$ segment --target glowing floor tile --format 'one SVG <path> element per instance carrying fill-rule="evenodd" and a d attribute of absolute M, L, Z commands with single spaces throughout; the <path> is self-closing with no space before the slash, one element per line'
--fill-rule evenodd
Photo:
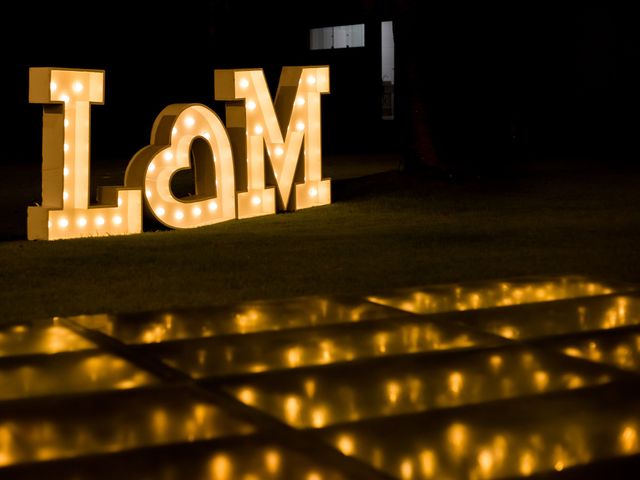
<path fill-rule="evenodd" d="M 156 343 L 172 340 L 207 337 L 225 334 L 242 334 L 330 324 L 348 323 L 385 318 L 402 315 L 395 310 L 361 300 L 342 297 L 304 297 L 286 300 L 246 303 L 233 306 L 122 315 L 88 315 L 71 317 L 72 320 L 88 328 L 98 330 L 128 344 Z"/>
<path fill-rule="evenodd" d="M 393 355 L 467 348 L 483 345 L 496 345 L 500 339 L 448 325 L 440 326 L 432 322 L 406 323 L 396 320 L 396 324 L 377 322 L 328 327 L 318 327 L 293 331 L 283 331 L 252 335 L 237 335 L 199 341 L 174 342 L 161 345 L 141 347 L 142 351 L 155 355 L 171 366 L 187 372 L 196 378 L 294 368 L 313 365 L 323 365 Z"/>
<path fill-rule="evenodd" d="M 510 339 L 529 339 L 556 336 L 570 333 L 612 329 L 640 324 L 640 298 L 635 296 L 612 295 L 601 297 L 578 299 L 516 307 L 458 315 L 454 317 L 456 321 L 470 327 L 489 332 Z"/>
<path fill-rule="evenodd" d="M 608 364 L 629 371 L 640 372 L 640 328 L 631 328 L 579 337 L 564 339 L 546 343 L 547 347 L 555 348 L 567 355 L 599 363 Z"/>
<path fill-rule="evenodd" d="M 357 365 L 345 365 L 321 369 L 308 369 L 298 372 L 283 372 L 230 384 L 226 388 L 242 402 L 279 418 L 297 428 L 318 428 L 343 422 L 425 411 L 515 397 L 573 389 L 605 383 L 616 377 L 607 369 L 594 368 L 581 362 L 564 361 L 561 356 L 543 354 L 531 349 L 518 347 L 485 350 L 426 357 L 400 357 Z"/>
<path fill-rule="evenodd" d="M 51 354 L 60 352 L 73 351 L 95 348 L 94 344 L 86 340 L 65 327 L 54 325 L 41 325 L 19 324 L 0 328 L 0 357 L 8 356 L 34 354 Z"/>
<path fill-rule="evenodd" d="M 558 471 L 608 458 L 640 453 L 640 404 L 630 391 L 617 394 L 605 389 L 556 396 L 517 400 L 474 408 L 377 420 L 325 429 L 323 434 L 327 441 L 347 455 L 354 456 L 400 479 L 476 479 L 527 476 L 541 472 Z M 616 408 L 602 408 L 613 402 Z"/>
<path fill-rule="evenodd" d="M 72 400 L 58 400 L 36 405 L 15 412 L 8 409 L 0 410 L 0 449 L 3 453 L 0 462 L 2 466 L 30 462 L 82 456 L 89 454 L 113 452 L 146 446 L 209 439 L 225 436 L 251 433 L 254 429 L 246 423 L 235 419 L 215 406 L 185 392 L 174 389 L 152 390 L 144 389 L 135 391 L 101 395 L 92 395 L 77 397 Z"/>
<path fill-rule="evenodd" d="M 299 452 L 272 442 L 254 437 L 200 443 L 155 448 L 145 451 L 129 452 L 85 459 L 76 459 L 72 461 L 19 466 L 7 469 L 6 473 L 14 480 L 32 479 L 81 480 L 144 480 L 148 479 L 177 480 L 205 479 L 220 480 L 349 480 L 330 466 L 323 465 Z"/>
<path fill-rule="evenodd" d="M 48 358 L 32 360 L 21 360 L 0 362 L 0 400 L 35 397 L 45 395 L 53 395 L 80 392 L 117 389 L 127 389 L 156 383 L 155 377 L 120 358 L 109 354 L 97 353 L 88 354 L 60 354 Z"/>
<path fill-rule="evenodd" d="M 472 310 L 551 301 L 555 300 L 612 293 L 616 287 L 577 276 L 522 279 L 515 280 L 446 285 L 398 290 L 387 294 L 368 296 L 370 301 L 414 313 L 425 314 Z"/>

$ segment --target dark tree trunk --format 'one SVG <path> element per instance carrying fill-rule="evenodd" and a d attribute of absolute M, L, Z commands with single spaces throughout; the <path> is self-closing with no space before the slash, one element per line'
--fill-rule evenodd
<path fill-rule="evenodd" d="M 393 30 L 395 49 L 395 116 L 399 135 L 400 147 L 405 159 L 404 168 L 408 170 L 442 168 L 442 163 L 435 151 L 430 120 L 430 110 L 425 93 L 428 87 L 428 79 L 425 74 L 423 53 L 419 47 L 423 42 L 421 38 L 421 18 L 417 0 L 397 0 L 392 2 Z"/>

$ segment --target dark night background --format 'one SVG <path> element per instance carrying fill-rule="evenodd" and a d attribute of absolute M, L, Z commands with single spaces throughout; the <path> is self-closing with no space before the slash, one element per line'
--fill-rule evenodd
<path fill-rule="evenodd" d="M 224 118 L 223 103 L 213 102 L 213 69 L 263 67 L 274 94 L 281 66 L 327 64 L 331 67 L 331 93 L 323 98 L 323 147 L 326 154 L 390 152 L 406 153 L 406 166 L 429 165 L 456 171 L 497 171 L 540 157 L 574 157 L 612 162 L 635 161 L 639 106 L 638 33 L 631 7 L 548 6 L 538 3 L 505 7 L 478 5 L 470 7 L 442 2 L 353 0 L 321 2 L 245 2 L 216 0 L 177 3 L 174 8 L 160 2 L 33 4 L 19 4 L 14 14 L 4 15 L 4 101 L 9 103 L 8 147 L 2 162 L 40 162 L 41 106 L 28 104 L 28 66 L 50 66 L 105 69 L 106 73 L 105 105 L 92 108 L 92 158 L 124 169 L 130 157 L 147 143 L 153 120 L 164 106 L 178 102 L 204 102 Z M 396 49 L 396 120 L 381 121 L 380 21 L 393 20 Z M 309 28 L 365 22 L 365 48 L 309 51 Z"/>

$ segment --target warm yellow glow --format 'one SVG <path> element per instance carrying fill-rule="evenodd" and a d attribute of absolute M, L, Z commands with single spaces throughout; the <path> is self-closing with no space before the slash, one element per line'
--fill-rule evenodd
<path fill-rule="evenodd" d="M 490 365 L 493 371 L 495 372 L 499 371 L 501 366 L 502 366 L 503 360 L 501 356 L 497 354 L 490 356 L 489 361 Z"/>
<path fill-rule="evenodd" d="M 420 460 L 420 464 L 421 470 L 422 475 L 427 478 L 432 478 L 435 474 L 437 466 L 437 460 L 435 455 L 433 451 L 425 449 L 426 450 L 421 451 L 419 456 Z"/>
<path fill-rule="evenodd" d="M 311 399 L 315 396 L 316 388 L 316 382 L 311 378 L 305 380 L 304 385 L 304 389 L 307 396 L 307 397 Z"/>
<path fill-rule="evenodd" d="M 583 386 L 584 386 L 584 381 L 582 377 L 578 375 L 574 374 L 568 374 L 562 377 L 565 381 L 568 388 L 572 389 L 579 388 Z"/>
<path fill-rule="evenodd" d="M 486 478 L 491 472 L 493 468 L 494 464 L 494 458 L 493 454 L 490 449 L 482 449 L 478 455 L 478 462 L 482 475 Z"/>
<path fill-rule="evenodd" d="M 301 361 L 302 349 L 299 347 L 292 347 L 294 348 L 290 348 L 287 352 L 287 362 L 290 367 L 295 367 L 300 365 Z"/>
<path fill-rule="evenodd" d="M 400 474 L 402 479 L 405 480 L 409 480 L 413 478 L 413 463 L 410 459 L 407 459 L 403 460 L 400 466 Z"/>
<path fill-rule="evenodd" d="M 151 144 L 138 152 L 130 162 L 125 175 L 125 185 L 145 189 L 146 204 L 160 222 L 172 228 L 190 228 L 217 223 L 235 218 L 235 181 L 232 151 L 227 133 L 219 117 L 206 106 L 197 104 L 174 104 L 167 107 L 158 115 L 152 129 Z M 170 182 L 173 175 L 178 171 L 195 167 L 195 194 L 186 199 L 178 198 L 172 192 Z M 198 148 L 193 143 L 195 139 L 208 145 L 208 149 Z M 213 183 L 214 176 L 220 180 L 216 190 Z M 207 140 L 205 133 L 213 140 Z M 193 164 L 189 161 L 193 154 Z"/>
<path fill-rule="evenodd" d="M 625 425 L 621 433 L 620 432 L 619 440 L 621 448 L 624 453 L 634 453 L 638 451 L 638 434 L 637 429 L 635 425 Z"/>
<path fill-rule="evenodd" d="M 380 332 L 375 335 L 374 340 L 376 345 L 376 349 L 378 353 L 385 353 L 387 350 L 387 345 L 389 337 L 389 334 L 385 332 Z"/>
<path fill-rule="evenodd" d="M 320 474 L 312 471 L 313 472 L 309 472 L 305 479 L 306 480 L 322 480 L 322 478 Z"/>
<path fill-rule="evenodd" d="M 566 347 L 563 351 L 565 354 L 574 357 L 578 357 L 578 358 L 582 356 L 582 352 L 577 348 L 573 347 Z"/>
<path fill-rule="evenodd" d="M 329 91 L 329 67 L 284 67 L 274 104 L 271 98 L 262 70 L 215 70 L 215 99 L 220 100 L 245 100 L 245 105 L 227 104 L 227 127 L 236 150 L 241 156 L 235 160 L 247 163 L 240 170 L 246 169 L 246 191 L 238 193 L 238 219 L 274 213 L 277 207 L 281 210 L 296 210 L 330 203 L 330 180 L 322 180 L 321 165 L 321 130 L 320 95 Z M 275 190 L 265 185 L 265 145 L 275 183 Z M 296 169 L 301 151 L 305 168 Z M 279 123 L 279 119 L 289 120 L 286 128 Z M 256 196 L 262 199 L 259 204 L 251 200 Z M 310 194 L 311 188 L 316 193 Z"/>
<path fill-rule="evenodd" d="M 325 408 L 317 408 L 312 411 L 311 416 L 312 416 L 311 420 L 312 426 L 316 428 L 320 428 L 324 427 L 327 423 L 327 412 Z"/>
<path fill-rule="evenodd" d="M 534 454 L 528 451 L 521 455 L 519 462 L 519 470 L 522 475 L 528 476 L 532 474 L 534 470 L 536 462 Z"/>
<path fill-rule="evenodd" d="M 537 370 L 539 371 L 534 372 L 534 382 L 535 386 L 538 391 L 543 391 L 547 388 L 549 381 L 549 376 L 547 372 L 541 370 Z"/>
<path fill-rule="evenodd" d="M 279 453 L 275 450 L 268 450 L 265 455 L 265 463 L 267 471 L 272 474 L 276 474 L 280 469 L 281 461 L 281 457 Z"/>
<path fill-rule="evenodd" d="M 397 382 L 392 381 L 388 382 L 386 387 L 387 393 L 387 397 L 390 404 L 396 404 L 398 400 L 401 389 L 400 385 Z"/>
<path fill-rule="evenodd" d="M 510 339 L 514 339 L 518 338 L 519 334 L 519 333 L 518 329 L 512 326 L 504 325 L 506 326 L 503 326 L 498 330 L 498 334 L 502 336 Z"/>
<path fill-rule="evenodd" d="M 453 456 L 458 457 L 463 454 L 466 448 L 468 438 L 468 434 L 467 427 L 460 423 L 454 423 L 448 428 L 447 433 L 447 440 L 449 444 L 451 452 Z"/>
<path fill-rule="evenodd" d="M 554 468 L 557 471 L 561 471 L 568 466 L 568 456 L 566 450 L 560 445 L 555 445 L 553 454 Z"/>
<path fill-rule="evenodd" d="M 238 394 L 238 398 L 244 403 L 250 405 L 254 404 L 255 402 L 255 392 L 252 388 L 246 387 L 242 389 L 241 389 Z"/>
<path fill-rule="evenodd" d="M 90 108 L 92 104 L 102 104 L 104 97 L 104 71 L 49 68 L 30 68 L 29 102 L 44 104 L 42 148 L 43 155 L 42 174 L 42 206 L 28 208 L 28 238 L 49 240 L 70 238 L 138 233 L 142 228 L 142 208 L 141 191 L 137 188 L 130 189 L 113 187 L 102 187 L 99 193 L 100 205 L 90 206 L 89 199 Z M 115 214 L 121 219 L 120 223 L 95 221 L 100 217 L 113 218 Z"/>
<path fill-rule="evenodd" d="M 218 454 L 213 457 L 210 463 L 210 471 L 212 475 L 211 478 L 215 478 L 217 480 L 230 480 L 233 476 L 233 465 L 231 461 L 227 455 L 223 454 Z"/>
<path fill-rule="evenodd" d="M 340 451 L 345 455 L 353 455 L 355 451 L 355 444 L 353 438 L 347 434 L 343 434 L 338 438 L 337 442 L 337 446 Z"/>
<path fill-rule="evenodd" d="M 453 372 L 449 375 L 448 382 L 449 390 L 455 394 L 459 394 L 463 386 L 463 377 L 461 373 L 457 372 Z"/>
<path fill-rule="evenodd" d="M 301 402 L 297 397 L 293 396 L 288 396 L 285 401 L 285 417 L 288 423 L 294 424 L 298 422 L 300 413 L 301 406 Z"/>

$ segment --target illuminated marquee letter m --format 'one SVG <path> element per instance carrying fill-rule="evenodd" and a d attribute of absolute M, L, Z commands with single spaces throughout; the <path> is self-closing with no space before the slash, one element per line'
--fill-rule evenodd
<path fill-rule="evenodd" d="M 237 101 L 228 103 L 226 110 L 226 125 L 234 147 L 238 185 L 244 191 L 238 194 L 238 218 L 245 218 L 274 213 L 276 204 L 282 209 L 295 210 L 331 203 L 330 180 L 322 180 L 321 163 L 321 114 L 320 95 L 329 92 L 329 68 L 325 66 L 313 67 L 283 67 L 274 105 L 261 69 L 231 70 L 215 70 L 215 96 L 217 100 Z M 270 183 L 276 183 L 277 198 L 273 188 L 265 188 L 265 145 L 271 168 L 267 172 L 273 175 Z"/>

